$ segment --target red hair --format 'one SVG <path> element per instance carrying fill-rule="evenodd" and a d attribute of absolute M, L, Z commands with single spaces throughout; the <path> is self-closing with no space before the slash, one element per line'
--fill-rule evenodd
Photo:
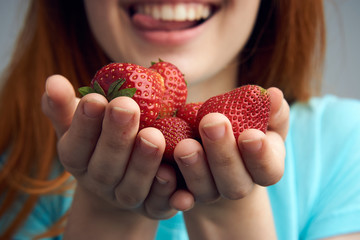
<path fill-rule="evenodd" d="M 325 24 L 322 0 L 274 0 L 272 1 L 261 1 L 258 17 L 252 34 L 240 57 L 241 65 L 240 63 L 239 79 L 241 83 L 255 83 L 267 88 L 274 86 L 280 88 L 288 102 L 299 101 L 306 101 L 313 95 L 319 93 L 320 89 L 325 48 Z"/>
<path fill-rule="evenodd" d="M 0 97 L 0 114 L 7 117 L 0 118 L 0 153 L 7 152 L 0 174 L 0 187 L 1 197 L 5 197 L 0 206 L 0 217 L 12 207 L 19 195 L 25 193 L 27 198 L 21 209 L 3 235 L 3 239 L 10 239 L 12 235 L 31 212 L 39 197 L 44 194 L 53 194 L 60 191 L 68 181 L 70 175 L 66 171 L 55 179 L 48 181 L 56 154 L 56 137 L 51 123 L 43 114 L 41 110 L 41 96 L 44 91 L 45 81 L 47 77 L 53 74 L 62 74 L 71 80 L 75 88 L 88 83 L 96 70 L 109 61 L 93 39 L 86 21 L 86 17 L 82 1 L 62 1 L 35 0 L 30 4 L 28 13 L 23 30 L 18 39 L 17 46 L 12 60 L 7 70 L 4 84 Z"/>
<path fill-rule="evenodd" d="M 0 97 L 0 138 L 0 153 L 6 153 L 6 158 L 1 168 L 0 177 L 0 190 L 2 201 L 0 207 L 0 218 L 13 206 L 20 194 L 25 194 L 27 198 L 21 209 L 1 237 L 8 240 L 28 216 L 37 202 L 39 196 L 46 194 L 57 194 L 67 188 L 70 176 L 66 171 L 52 180 L 48 180 L 56 153 L 56 136 L 50 121 L 43 115 L 40 104 L 46 78 L 54 74 L 61 74 L 71 80 L 74 87 L 86 85 L 97 70 L 110 61 L 94 40 L 87 22 L 83 1 L 57 0 L 33 0 L 30 5 L 24 28 L 19 36 L 15 53 L 7 69 Z M 321 69 L 325 50 L 325 30 L 322 0 L 275 0 L 271 1 L 261 1 L 257 22 L 248 43 L 239 55 L 239 83 L 255 83 L 264 87 L 277 86 L 283 91 L 288 101 L 307 100 L 313 93 L 314 86 L 319 86 L 318 70 Z M 61 233 L 61 224 L 64 217 L 46 233 L 40 236 L 55 236 Z"/>

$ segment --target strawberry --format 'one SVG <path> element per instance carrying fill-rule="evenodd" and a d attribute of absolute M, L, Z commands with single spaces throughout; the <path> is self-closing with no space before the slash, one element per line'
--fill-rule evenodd
<path fill-rule="evenodd" d="M 202 102 L 197 102 L 195 103 L 187 103 L 178 109 L 176 113 L 176 116 L 183 119 L 188 122 L 188 123 L 193 130 L 194 133 L 198 132 L 197 131 L 196 118 L 198 111 L 202 105 L 204 103 Z"/>
<path fill-rule="evenodd" d="M 163 77 L 157 73 L 144 67 L 135 64 L 127 63 L 111 63 L 98 70 L 91 82 L 91 87 L 84 87 L 79 89 L 79 92 L 83 95 L 94 92 L 102 94 L 110 101 L 119 96 L 128 96 L 133 98 L 138 103 L 141 112 L 140 119 L 140 129 L 151 125 L 154 120 L 158 117 L 160 111 L 161 103 L 165 89 Z"/>
<path fill-rule="evenodd" d="M 204 102 L 204 103 L 198 111 L 196 123 L 198 127 L 201 119 L 208 113 L 217 112 L 224 114 L 231 122 L 235 138 L 238 139 L 240 133 L 247 129 L 253 128 L 258 129 L 266 133 L 268 124 L 270 108 L 270 100 L 268 92 L 264 89 L 255 85 L 245 85 L 226 93 L 211 98 Z"/>
<path fill-rule="evenodd" d="M 157 63 L 153 62 L 149 68 L 155 71 L 161 75 L 164 79 L 165 91 L 163 97 L 162 104 L 159 115 L 161 117 L 165 117 L 174 116 L 177 109 L 186 103 L 187 93 L 187 86 L 185 81 L 184 76 L 178 68 L 174 65 L 168 62 L 163 61 L 160 59 Z"/>
<path fill-rule="evenodd" d="M 164 160 L 168 162 L 170 162 L 174 161 L 173 153 L 174 151 L 175 146 L 182 140 L 187 138 L 191 138 L 193 137 L 193 133 L 191 128 L 188 123 L 184 120 L 180 118 L 176 117 L 165 117 L 167 118 L 162 118 L 155 120 L 152 126 L 160 130 L 164 136 L 165 137 L 166 145 L 164 155 Z"/>

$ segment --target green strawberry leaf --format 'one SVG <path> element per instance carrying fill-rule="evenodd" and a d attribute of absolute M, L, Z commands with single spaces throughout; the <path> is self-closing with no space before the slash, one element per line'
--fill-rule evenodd
<path fill-rule="evenodd" d="M 122 89 L 119 91 L 114 92 L 111 96 L 111 99 L 109 96 L 108 100 L 110 101 L 115 98 L 119 97 L 124 96 L 132 98 L 134 95 L 136 91 L 136 88 L 125 88 L 127 89 Z"/>
<path fill-rule="evenodd" d="M 119 91 L 115 91 L 111 94 L 112 95 L 107 97 L 108 101 L 110 101 L 115 98 L 119 97 L 124 96 L 132 98 L 135 94 L 137 89 L 135 88 L 125 88 L 127 89 L 122 89 Z"/>
<path fill-rule="evenodd" d="M 113 82 L 109 87 L 108 91 L 108 95 L 110 95 L 112 92 L 117 91 L 118 91 L 121 86 L 122 86 L 125 81 L 125 79 L 118 79 L 118 80 Z"/>
<path fill-rule="evenodd" d="M 109 101 L 110 101 L 115 98 L 121 96 L 120 94 L 119 96 L 119 90 L 122 85 L 123 85 L 126 80 L 124 79 L 120 79 L 116 81 L 111 84 L 108 91 L 107 99 L 109 99 Z"/>
<path fill-rule="evenodd" d="M 78 90 L 82 97 L 90 93 L 95 93 L 95 90 L 92 88 L 88 86 L 84 86 L 86 87 L 80 87 Z"/>
<path fill-rule="evenodd" d="M 131 98 L 135 95 L 137 89 L 135 88 L 126 88 L 119 91 L 119 92 L 121 95 L 122 96 L 132 97 Z"/>
<path fill-rule="evenodd" d="M 152 61 L 151 62 L 151 66 L 152 66 L 159 62 L 165 62 L 160 58 L 159 57 L 158 62 Z"/>
<path fill-rule="evenodd" d="M 96 80 L 93 85 L 93 87 L 96 93 L 98 93 L 104 96 L 106 96 L 105 92 L 98 82 Z"/>

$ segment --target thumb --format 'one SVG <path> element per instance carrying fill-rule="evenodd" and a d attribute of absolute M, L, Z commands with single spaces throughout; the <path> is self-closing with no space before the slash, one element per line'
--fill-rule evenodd
<path fill-rule="evenodd" d="M 60 75 L 52 75 L 46 80 L 45 91 L 42 97 L 42 109 L 45 115 L 51 120 L 59 139 L 68 129 L 72 121 L 73 116 L 76 108 L 79 102 L 79 98 L 76 98 L 74 89 L 70 82 L 64 77 Z"/>

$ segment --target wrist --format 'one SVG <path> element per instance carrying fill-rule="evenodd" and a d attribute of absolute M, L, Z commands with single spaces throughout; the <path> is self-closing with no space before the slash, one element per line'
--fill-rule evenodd
<path fill-rule="evenodd" d="M 117 239 L 121 238 L 128 239 L 146 239 L 146 237 L 153 239 L 155 235 L 158 223 L 158 221 L 148 218 L 138 212 L 130 210 L 123 210 L 103 200 L 81 187 L 77 187 L 72 206 L 70 210 L 68 219 L 64 235 L 65 239 Z"/>
<path fill-rule="evenodd" d="M 220 199 L 214 203 L 206 204 L 196 204 L 192 210 L 184 213 L 184 217 L 188 228 L 189 234 L 194 239 L 276 239 L 275 229 L 271 207 L 266 188 L 256 185 L 255 184 L 253 191 L 245 197 L 239 200 Z M 262 231 L 257 230 L 262 229 Z"/>

